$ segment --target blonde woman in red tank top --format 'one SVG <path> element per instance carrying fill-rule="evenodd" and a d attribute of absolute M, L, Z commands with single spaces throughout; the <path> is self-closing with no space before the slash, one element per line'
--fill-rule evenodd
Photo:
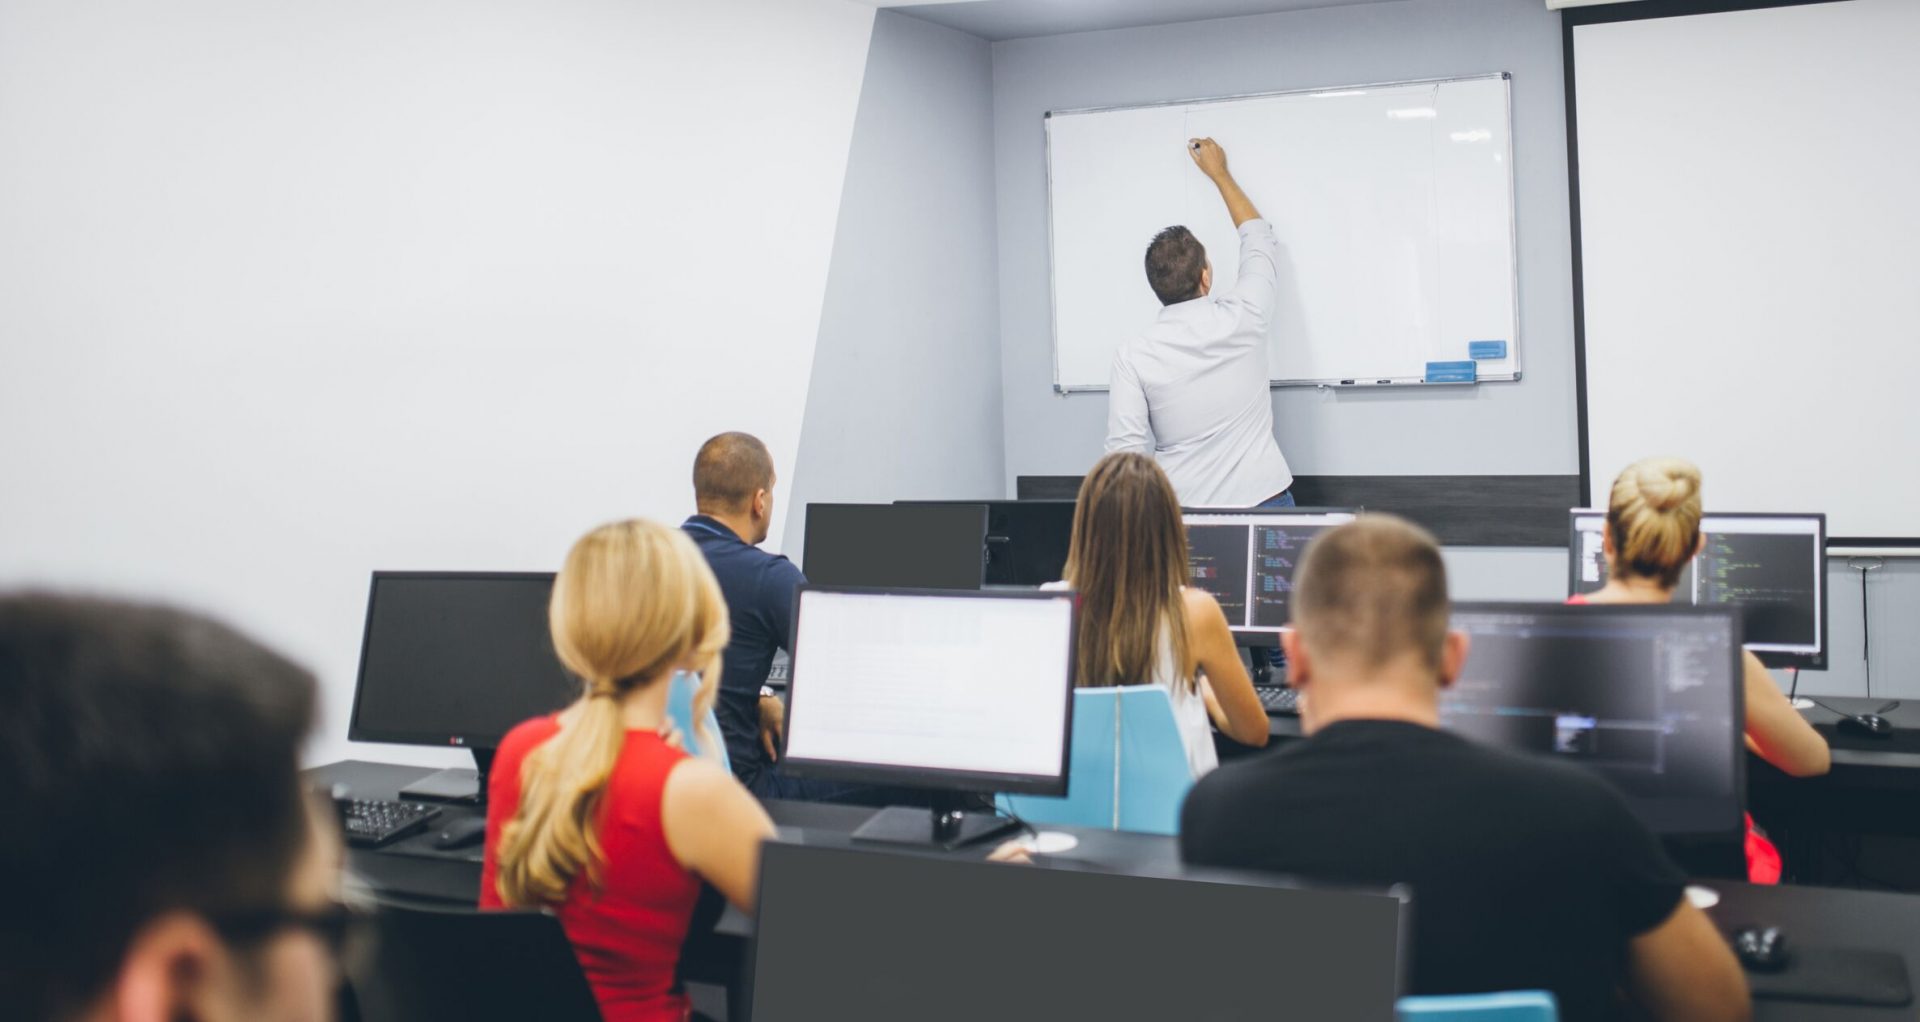
<path fill-rule="evenodd" d="M 678 530 L 637 520 L 602 526 L 575 543 L 555 584 L 549 619 L 559 659 L 584 683 L 581 698 L 557 714 L 524 722 L 503 740 L 492 771 L 480 902 L 483 908 L 547 906 L 555 912 L 574 947 L 607 1022 L 679 1022 L 689 1016 L 688 1004 L 673 974 L 703 880 L 734 904 L 751 911 L 759 845 L 774 832 L 766 813 L 723 766 L 688 754 L 666 736 L 668 682 L 677 672 L 697 673 L 696 720 L 713 704 L 729 617 L 716 582 L 694 543 Z M 714 748 L 716 736 L 701 735 L 701 747 Z"/>

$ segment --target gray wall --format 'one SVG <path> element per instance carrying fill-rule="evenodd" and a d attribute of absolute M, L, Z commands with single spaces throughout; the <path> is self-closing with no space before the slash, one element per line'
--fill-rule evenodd
<path fill-rule="evenodd" d="M 1183 24 L 1008 41 L 994 45 L 995 133 L 998 197 L 1002 356 L 1009 474 L 1077 474 L 1101 453 L 1107 401 L 1103 392 L 1058 397 L 1051 391 L 1049 279 L 1042 116 L 1047 110 L 1505 71 L 1512 73 L 1523 381 L 1458 389 L 1331 390 L 1287 389 L 1275 391 L 1276 434 L 1296 471 L 1309 474 L 1572 474 L 1578 466 L 1573 398 L 1571 274 L 1559 18 L 1536 0 L 1412 0 Z M 1277 208 L 1289 196 L 1253 194 L 1254 202 Z"/>
<path fill-rule="evenodd" d="M 1043 116 L 1046 110 L 1504 71 L 1512 74 L 1523 381 L 1440 391 L 1275 391 L 1276 434 L 1297 471 L 1314 474 L 1574 474 L 1578 467 L 1572 340 L 1573 325 L 1563 68 L 1559 17 L 1536 0 L 1406 0 L 1212 21 L 1007 41 L 993 45 L 994 128 L 1006 486 L 1022 474 L 1082 474 L 1102 451 L 1106 395 L 1052 393 Z M 1920 560 L 1893 561 L 1870 579 L 1875 694 L 1920 696 Z M 1565 593 L 1566 553 L 1558 550 L 1472 548 L 1447 551 L 1453 592 L 1462 599 L 1555 599 Z M 1831 670 L 1802 678 L 1803 694 L 1864 694 L 1858 578 L 1838 556 L 1830 569 Z M 1254 194 L 1256 203 L 1279 205 L 1289 197 Z"/>
<path fill-rule="evenodd" d="M 990 44 L 965 33 L 882 10 L 876 18 L 856 121 L 794 479 L 779 494 L 789 503 L 785 550 L 798 561 L 803 553 L 804 506 L 807 501 L 891 501 L 896 499 L 999 497 L 1004 477 L 995 264 Z"/>

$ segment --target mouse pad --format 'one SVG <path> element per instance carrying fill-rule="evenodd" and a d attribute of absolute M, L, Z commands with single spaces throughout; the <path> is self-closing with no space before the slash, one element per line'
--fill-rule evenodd
<path fill-rule="evenodd" d="M 1843 948 L 1807 947 L 1795 948 L 1788 968 L 1773 974 L 1747 972 L 1754 998 L 1893 1007 L 1908 1005 L 1913 998 L 1905 962 L 1901 956 L 1881 951 Z"/>
<path fill-rule="evenodd" d="M 1815 723 L 1815 729 L 1825 738 L 1833 748 L 1863 751 L 1898 752 L 1911 753 L 1920 752 L 1920 728 L 1900 726 L 1889 737 L 1876 737 L 1840 730 L 1830 722 Z"/>

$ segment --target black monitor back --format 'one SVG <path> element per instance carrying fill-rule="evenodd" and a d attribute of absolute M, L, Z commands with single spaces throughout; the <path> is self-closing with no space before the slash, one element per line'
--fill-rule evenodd
<path fill-rule="evenodd" d="M 812 503 L 807 506 L 804 571 L 810 583 L 826 586 L 978 590 L 984 582 L 986 509 L 980 504 L 938 505 Z"/>
<path fill-rule="evenodd" d="M 987 515 L 985 585 L 1035 587 L 1062 579 L 1070 545 L 1075 500 L 985 500 L 981 501 L 902 501 L 897 504 L 916 506 L 950 506 L 971 505 L 984 507 Z"/>
<path fill-rule="evenodd" d="M 1400 892 L 1308 890 L 1274 877 L 1201 873 L 1181 877 L 1124 875 L 1084 869 L 1009 866 L 955 858 L 770 842 L 764 847 L 752 970 L 752 1017 L 758 1022 L 817 1019 L 936 1022 L 1007 1017 L 1110 1019 L 1266 1018 L 1392 1020 L 1401 982 L 1401 950 L 1408 902 Z"/>
<path fill-rule="evenodd" d="M 554 577 L 553 573 L 415 572 L 375 572 L 372 579 L 357 687 L 349 732 L 351 740 L 490 749 L 519 722 L 562 708 L 579 695 L 579 684 L 563 670 L 551 643 L 547 611 Z"/>

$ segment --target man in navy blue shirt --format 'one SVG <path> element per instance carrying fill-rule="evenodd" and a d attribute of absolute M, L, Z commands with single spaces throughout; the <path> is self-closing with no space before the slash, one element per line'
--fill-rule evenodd
<path fill-rule="evenodd" d="M 682 526 L 701 549 L 717 579 L 730 611 L 732 638 L 723 656 L 723 672 L 715 710 L 734 774 L 759 797 L 832 801 L 868 801 L 884 794 L 859 786 L 789 777 L 779 770 L 776 757 L 784 726 L 784 704 L 765 684 L 777 649 L 791 650 L 791 632 L 796 591 L 807 579 L 788 558 L 761 550 L 757 545 L 767 538 L 774 508 L 772 490 L 776 480 L 771 456 L 762 441 L 746 433 L 728 432 L 707 440 L 696 457 L 693 474 L 697 513 Z"/>

